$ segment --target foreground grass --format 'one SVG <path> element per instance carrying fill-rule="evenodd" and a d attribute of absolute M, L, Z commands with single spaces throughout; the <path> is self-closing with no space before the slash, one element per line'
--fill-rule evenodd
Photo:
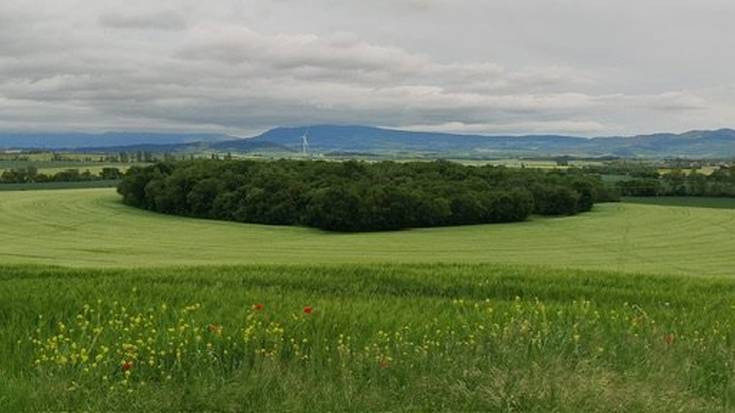
<path fill-rule="evenodd" d="M 137 411 L 412 410 L 563 411 L 610 412 L 731 411 L 735 405 L 735 329 L 735 282 L 724 279 L 645 276 L 486 265 L 353 265 L 345 266 L 270 266 L 121 270 L 81 270 L 41 267 L 0 267 L 0 351 L 6 356 L 0 366 L 0 406 L 9 411 Z"/>
<path fill-rule="evenodd" d="M 488 263 L 544 265 L 553 267 L 701 276 L 735 276 L 735 213 L 731 210 L 627 204 L 602 204 L 589 213 L 563 218 L 537 218 L 521 223 L 439 228 L 367 234 L 337 234 L 302 228 L 240 224 L 161 215 L 124 206 L 113 189 L 0 192 L 0 263 L 103 267 L 193 265 L 288 264 L 308 265 L 346 263 Z"/>

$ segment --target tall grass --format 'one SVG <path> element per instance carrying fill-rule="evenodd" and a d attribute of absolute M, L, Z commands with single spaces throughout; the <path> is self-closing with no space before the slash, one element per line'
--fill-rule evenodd
<path fill-rule="evenodd" d="M 668 277 L 486 265 L 345 265 L 313 266 L 185 267 L 176 269 L 78 270 L 44 267 L 4 267 L 0 269 L 0 351 L 7 355 L 0 366 L 0 404 L 9 411 L 30 410 L 153 411 L 396 410 L 577 411 L 730 411 L 735 403 L 733 376 L 735 282 L 725 279 Z"/>

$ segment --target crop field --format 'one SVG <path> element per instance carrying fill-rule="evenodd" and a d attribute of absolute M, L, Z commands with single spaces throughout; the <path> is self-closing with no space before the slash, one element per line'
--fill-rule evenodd
<path fill-rule="evenodd" d="M 42 190 L 74 189 L 89 188 L 115 188 L 119 184 L 119 180 L 96 180 L 92 181 L 71 181 L 51 182 L 29 183 L 6 183 L 0 184 L 0 191 L 19 191 Z"/>
<path fill-rule="evenodd" d="M 735 216 L 733 209 L 624 203 L 596 205 L 592 212 L 565 218 L 534 218 L 524 223 L 438 228 L 378 233 L 338 234 L 303 228 L 239 224 L 162 215 L 123 206 L 113 188 L 0 192 L 0 353 L 6 355 L 0 365 L 0 411 L 347 411 L 648 412 L 726 412 L 735 410 Z"/>
<path fill-rule="evenodd" d="M 714 171 L 718 169 L 718 167 L 712 166 L 702 166 L 704 167 L 694 169 L 690 168 L 683 168 L 679 169 L 684 173 L 688 175 L 695 171 L 700 174 L 707 175 L 711 175 Z M 667 174 L 672 172 L 673 168 L 658 168 L 659 174 Z"/>
<path fill-rule="evenodd" d="M 0 161 L 0 174 L 6 170 L 25 168 L 32 166 L 37 168 L 38 173 L 49 175 L 53 175 L 59 172 L 71 169 L 78 169 L 81 173 L 88 170 L 93 174 L 97 175 L 105 168 L 116 168 L 124 172 L 132 166 L 136 164 L 124 163 L 81 162 L 63 161 Z M 146 164 L 137 164 L 140 165 Z"/>
<path fill-rule="evenodd" d="M 0 258 L 4 263 L 40 264 L 97 267 L 270 264 L 400 263 L 499 263 L 672 275 L 735 275 L 735 214 L 727 209 L 687 208 L 619 203 L 598 205 L 592 212 L 573 217 L 555 218 L 536 218 L 524 223 L 484 225 L 359 234 L 338 234 L 303 228 L 256 225 L 192 219 L 152 213 L 124 206 L 113 188 L 54 191 L 0 192 Z"/>
<path fill-rule="evenodd" d="M 731 198 L 699 197 L 628 197 L 623 201 L 631 203 L 651 205 L 672 206 L 692 207 L 703 208 L 716 208 L 735 209 L 735 199 Z"/>
<path fill-rule="evenodd" d="M 13 161 L 18 162 L 62 162 L 54 160 L 54 152 L 49 151 L 47 152 L 25 153 L 18 153 L 0 154 L 0 162 L 9 162 Z M 62 152 L 61 155 L 70 162 L 87 160 L 92 159 L 98 159 L 100 155 L 98 154 L 88 154 L 68 152 Z M 28 159 L 26 160 L 16 160 L 20 157 Z"/>
<path fill-rule="evenodd" d="M 598 161 L 576 160 L 569 160 L 566 165 L 559 165 L 555 160 L 533 160 L 513 158 L 508 159 L 493 160 L 480 163 L 476 163 L 480 165 L 484 164 L 498 166 L 504 166 L 512 168 L 520 168 L 522 167 L 527 168 L 550 169 L 566 169 L 572 166 L 576 167 L 580 167 L 598 165 L 603 165 L 603 162 Z M 468 164 L 475 164 L 475 163 L 462 162 Z"/>

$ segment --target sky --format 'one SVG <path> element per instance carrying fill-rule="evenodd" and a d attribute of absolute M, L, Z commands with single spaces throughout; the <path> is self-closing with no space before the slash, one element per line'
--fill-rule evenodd
<path fill-rule="evenodd" d="M 106 131 L 221 132 L 245 137 L 273 127 L 321 124 L 359 124 L 418 130 L 489 134 L 557 133 L 584 136 L 608 136 L 735 127 L 735 1 L 726 0 L 213 0 L 1 0 L 0 5 L 0 130 L 17 132 Z"/>

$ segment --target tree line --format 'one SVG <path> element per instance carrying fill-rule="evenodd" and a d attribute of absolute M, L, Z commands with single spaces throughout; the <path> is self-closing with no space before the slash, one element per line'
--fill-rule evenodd
<path fill-rule="evenodd" d="M 191 161 L 163 162 L 144 167 L 137 166 L 128 170 L 118 189 L 126 204 L 163 213 L 252 223 L 311 226 L 327 230 L 350 232 L 388 230 L 406 228 L 522 221 L 534 213 L 544 215 L 570 215 L 590 210 L 595 202 L 617 200 L 617 193 L 596 177 L 559 171 L 517 170 L 494 166 L 472 167 L 444 161 L 401 163 L 389 162 L 369 163 L 352 161 L 340 162 L 283 160 L 275 161 L 230 161 L 195 160 Z"/>
<path fill-rule="evenodd" d="M 679 169 L 675 169 L 667 173 L 661 174 L 655 177 L 633 179 L 622 181 L 617 184 L 622 194 L 626 196 L 698 196 L 721 197 L 735 197 L 735 170 L 731 168 L 719 168 L 709 175 L 703 174 L 695 170 L 687 173 Z"/>
<path fill-rule="evenodd" d="M 29 166 L 24 168 L 16 168 L 4 171 L 0 176 L 0 183 L 10 183 L 14 184 L 23 183 L 69 182 L 91 181 L 102 180 L 117 180 L 122 178 L 123 174 L 118 168 L 108 167 L 103 168 L 98 174 L 93 174 L 88 170 L 81 172 L 77 169 L 68 169 L 52 174 L 47 174 L 39 173 L 37 168 L 33 166 Z"/>

